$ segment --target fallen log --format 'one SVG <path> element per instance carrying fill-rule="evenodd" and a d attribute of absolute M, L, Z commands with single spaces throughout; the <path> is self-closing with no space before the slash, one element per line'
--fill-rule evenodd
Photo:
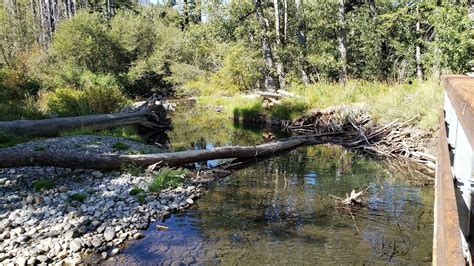
<path fill-rule="evenodd" d="M 138 125 L 144 127 L 158 129 L 160 128 L 165 129 L 169 128 L 170 122 L 166 115 L 166 109 L 158 99 L 158 96 L 154 95 L 144 103 L 137 107 L 123 109 L 120 113 L 67 117 L 37 120 L 26 120 L 0 121 L 0 134 L 8 136 L 28 135 L 35 136 L 56 136 L 63 131 L 85 127 L 97 130 L 110 128 L 120 126 Z"/>
<path fill-rule="evenodd" d="M 87 154 L 75 152 L 22 151 L 5 149 L 0 152 L 0 168 L 34 166 L 52 166 L 68 168 L 85 169 L 120 169 L 123 165 L 132 164 L 139 166 L 146 167 L 158 163 L 158 166 L 168 165 L 173 166 L 208 160 L 234 158 L 247 158 L 267 156 L 303 145 L 322 143 L 326 134 L 298 137 L 280 141 L 254 146 L 231 146 L 223 147 L 207 150 L 196 150 L 155 154 L 137 155 L 109 155 Z"/>

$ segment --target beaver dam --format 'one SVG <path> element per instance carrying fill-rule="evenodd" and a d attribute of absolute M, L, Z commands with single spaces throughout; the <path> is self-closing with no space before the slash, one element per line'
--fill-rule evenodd
<path fill-rule="evenodd" d="M 187 211 L 174 214 L 166 220 L 155 222 L 146 230 L 144 239 L 128 241 L 120 254 L 105 260 L 105 264 L 126 263 L 185 263 L 219 264 L 302 263 L 308 262 L 352 264 L 357 263 L 430 263 L 432 258 L 433 202 L 434 190 L 423 174 L 396 168 L 385 162 L 370 159 L 335 145 L 315 145 L 307 147 L 301 147 L 259 162 L 235 172 L 214 184 L 208 193 L 201 198 Z M 169 133 L 171 147 L 175 150 L 208 149 L 220 146 L 261 144 L 268 138 L 286 138 L 285 133 L 265 128 L 258 128 L 239 125 L 212 110 L 208 112 L 197 112 L 193 106 L 180 106 L 173 115 L 173 131 Z M 352 190 L 365 192 L 362 198 L 363 206 L 348 211 L 339 207 L 334 197 L 345 198 Z M 227 161 L 221 160 L 210 160 L 195 165 L 199 168 L 212 167 Z"/>

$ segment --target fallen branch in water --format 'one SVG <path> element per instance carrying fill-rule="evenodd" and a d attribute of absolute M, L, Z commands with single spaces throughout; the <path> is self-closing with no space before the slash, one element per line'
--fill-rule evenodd
<path fill-rule="evenodd" d="M 177 152 L 171 152 L 155 154 L 133 155 L 88 154 L 75 152 L 26 151 L 21 151 L 7 148 L 0 151 L 0 168 L 13 167 L 36 166 L 52 166 L 68 168 L 91 169 L 120 169 L 123 165 L 132 164 L 137 166 L 155 168 L 153 167 L 168 165 L 172 166 L 181 165 L 197 162 L 217 159 L 240 158 L 255 158 L 268 156 L 303 145 L 307 145 L 323 143 L 327 142 L 326 138 L 330 136 L 340 134 L 336 132 L 334 133 L 327 133 L 305 136 L 300 136 L 274 142 L 253 146 L 233 146 L 221 147 L 208 150 L 196 150 Z"/>
<path fill-rule="evenodd" d="M 415 130 L 408 125 L 418 118 L 418 115 L 404 122 L 400 122 L 395 120 L 383 126 L 374 122 L 365 110 L 365 108 L 355 106 L 350 109 L 344 106 L 339 108 L 334 107 L 322 110 L 313 110 L 307 115 L 293 121 L 282 121 L 281 126 L 285 129 L 301 135 L 341 132 L 346 132 L 343 134 L 336 135 L 328 141 L 353 150 L 359 151 L 377 158 L 403 160 L 423 167 L 418 170 L 431 176 L 434 174 L 436 157 L 429 154 L 426 150 L 426 140 L 429 140 L 431 136 L 427 133 Z"/>

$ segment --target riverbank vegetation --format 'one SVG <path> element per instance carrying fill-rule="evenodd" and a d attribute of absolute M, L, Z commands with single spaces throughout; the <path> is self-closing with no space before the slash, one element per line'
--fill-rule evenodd
<path fill-rule="evenodd" d="M 420 2 L 330 1 L 240 1 L 220 2 L 188 1 L 178 4 L 166 1 L 156 5 L 141 5 L 125 1 L 114 5 L 98 2 L 77 5 L 73 9 L 59 5 L 46 16 L 37 12 L 37 8 L 43 1 L 20 1 L 2 1 L 0 34 L 2 55 L 0 59 L 0 118 L 4 120 L 79 115 L 115 112 L 133 100 L 155 93 L 187 97 L 198 97 L 201 103 L 219 104 L 233 102 L 234 108 L 228 112 L 245 112 L 246 106 L 255 104 L 240 96 L 256 90 L 265 91 L 287 90 L 303 97 L 284 100 L 282 104 L 270 110 L 271 114 L 286 119 L 295 117 L 307 109 L 358 102 L 367 103 L 374 115 L 389 120 L 395 117 L 406 119 L 418 113 L 423 114 L 420 125 L 424 128 L 434 129 L 434 117 L 440 103 L 439 76 L 445 73 L 463 73 L 469 69 L 472 49 L 472 30 L 465 5 L 444 1 L 433 3 Z M 258 104 L 248 110 L 259 108 Z"/>

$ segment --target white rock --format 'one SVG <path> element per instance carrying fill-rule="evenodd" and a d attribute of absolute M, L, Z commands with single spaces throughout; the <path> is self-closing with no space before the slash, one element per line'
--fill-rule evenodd
<path fill-rule="evenodd" d="M 118 248 L 114 248 L 111 252 L 111 254 L 112 256 L 117 255 L 120 251 L 120 249 Z"/>
<path fill-rule="evenodd" d="M 75 239 L 69 243 L 69 248 L 74 252 L 79 252 L 77 251 L 81 250 L 82 246 L 82 240 L 79 238 L 77 238 Z"/>
<path fill-rule="evenodd" d="M 106 241 L 110 241 L 114 239 L 116 231 L 112 228 L 106 228 L 106 230 L 104 232 L 104 237 Z"/>
<path fill-rule="evenodd" d="M 22 257 L 18 257 L 15 262 L 16 262 L 17 265 L 22 266 L 26 265 L 27 261 L 27 259 Z"/>

